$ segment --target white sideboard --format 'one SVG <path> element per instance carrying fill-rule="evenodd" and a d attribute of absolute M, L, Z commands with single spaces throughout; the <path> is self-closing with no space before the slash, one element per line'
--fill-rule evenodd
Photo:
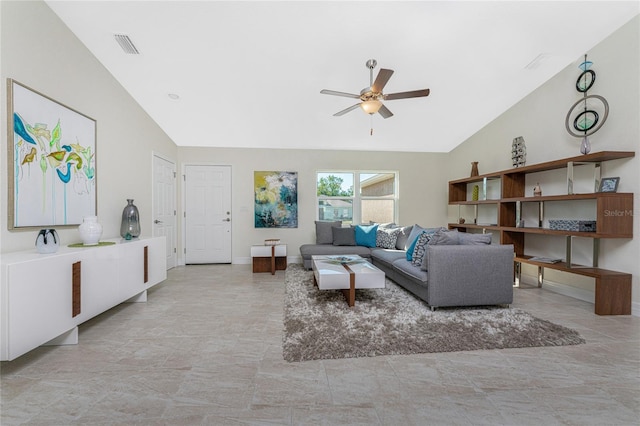
<path fill-rule="evenodd" d="M 166 279 L 166 237 L 155 237 L 130 240 L 105 240 L 117 244 L 103 246 L 79 248 L 61 247 L 55 254 L 38 254 L 35 249 L 27 251 L 2 254 L 0 278 L 0 361 L 12 360 L 37 347 L 47 343 L 70 344 L 77 343 L 77 326 L 82 323 L 127 300 L 146 301 L 146 290 Z"/>

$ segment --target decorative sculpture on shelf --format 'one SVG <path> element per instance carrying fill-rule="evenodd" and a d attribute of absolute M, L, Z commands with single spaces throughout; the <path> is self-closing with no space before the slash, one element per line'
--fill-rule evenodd
<path fill-rule="evenodd" d="M 582 71 L 576 82 L 576 90 L 584 96 L 572 105 L 567 114 L 565 121 L 565 125 L 566 129 L 570 135 L 581 139 L 580 152 L 587 155 L 591 149 L 591 144 L 588 137 L 600 129 L 607 119 L 609 111 L 609 105 L 605 98 L 599 95 L 587 95 L 587 91 L 595 84 L 596 74 L 591 68 L 593 62 L 587 60 L 587 56 L 585 53 L 584 60 L 579 66 Z"/>
<path fill-rule="evenodd" d="M 514 168 L 521 167 L 525 165 L 526 161 L 526 148 L 524 138 L 521 136 L 517 136 L 519 137 L 514 138 L 512 144 L 512 164 Z"/>
<path fill-rule="evenodd" d="M 479 175 L 478 166 L 478 162 L 473 162 L 471 163 L 472 167 L 470 177 L 478 176 Z"/>
<path fill-rule="evenodd" d="M 542 191 L 540 186 L 539 183 L 536 183 L 535 187 L 533 189 L 533 195 L 536 196 L 542 196 Z"/>

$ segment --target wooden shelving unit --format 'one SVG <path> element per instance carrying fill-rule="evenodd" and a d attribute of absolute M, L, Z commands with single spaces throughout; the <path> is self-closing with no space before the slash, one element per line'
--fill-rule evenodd
<path fill-rule="evenodd" d="M 497 205 L 497 224 L 485 225 L 474 223 L 449 223 L 449 228 L 463 231 L 477 229 L 492 231 L 499 234 L 501 244 L 513 244 L 515 253 L 515 275 L 516 285 L 520 280 L 521 263 L 528 263 L 538 267 L 538 286 L 542 285 L 544 268 L 552 269 L 592 277 L 596 283 L 596 294 L 595 313 L 601 315 L 627 315 L 631 313 L 631 274 L 607 270 L 598 267 L 599 242 L 601 238 L 633 238 L 633 193 L 600 193 L 595 191 L 600 181 L 600 164 L 605 161 L 635 157 L 635 151 L 604 151 L 573 157 L 450 181 L 449 186 L 449 205 L 468 206 L 475 206 L 477 219 L 477 207 L 483 205 Z M 596 232 L 586 232 L 555 230 L 539 227 L 518 227 L 522 203 L 538 203 L 541 212 L 545 202 L 572 201 L 578 200 L 596 200 Z M 566 261 L 552 264 L 530 261 L 531 257 L 525 254 L 525 234 L 557 235 L 566 237 Z M 525 183 L 527 174 L 554 170 L 567 168 L 567 195 L 550 195 L 537 197 L 525 196 Z M 573 167 L 582 164 L 594 164 L 594 192 L 573 194 Z M 571 262 L 571 242 L 573 237 L 593 238 L 593 264 L 589 266 L 579 265 Z M 500 179 L 500 199 L 495 199 L 471 201 L 467 199 L 467 185 L 472 184 L 482 185 L 486 190 L 487 182 Z"/>

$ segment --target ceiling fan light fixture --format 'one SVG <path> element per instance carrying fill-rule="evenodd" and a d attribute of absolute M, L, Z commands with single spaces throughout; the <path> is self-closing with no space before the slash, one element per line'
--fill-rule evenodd
<path fill-rule="evenodd" d="M 378 112 L 382 105 L 382 102 L 376 99 L 372 99 L 372 100 L 363 101 L 360 105 L 361 108 L 365 113 L 370 114 L 374 114 Z"/>

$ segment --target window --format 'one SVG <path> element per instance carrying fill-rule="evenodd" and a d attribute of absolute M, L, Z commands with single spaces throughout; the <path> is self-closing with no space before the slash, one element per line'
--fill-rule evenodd
<path fill-rule="evenodd" d="M 397 214 L 397 172 L 353 171 L 325 171 L 317 173 L 317 192 L 318 220 L 340 220 L 345 224 L 376 222 L 377 223 L 396 222 Z"/>

